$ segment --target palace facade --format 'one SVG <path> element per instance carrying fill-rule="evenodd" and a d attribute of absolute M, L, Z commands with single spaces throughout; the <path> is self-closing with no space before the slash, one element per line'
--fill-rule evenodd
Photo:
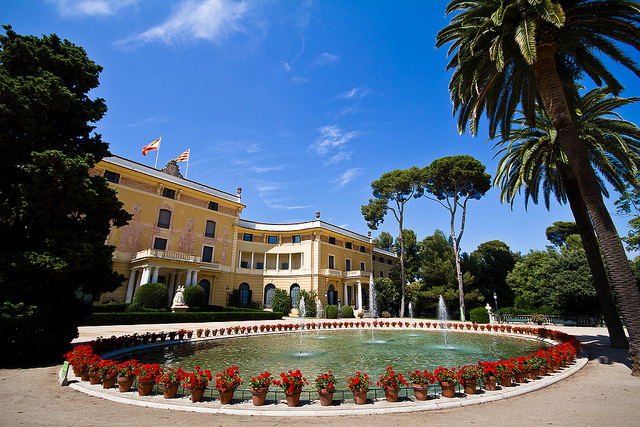
<path fill-rule="evenodd" d="M 130 302 L 136 289 L 143 284 L 157 282 L 166 284 L 169 291 L 169 304 L 179 286 L 200 285 L 205 291 L 205 302 L 214 305 L 225 305 L 234 290 L 239 294 L 241 305 L 269 309 L 275 288 L 288 290 L 293 302 L 301 289 L 316 292 L 323 305 L 341 303 L 353 306 L 356 310 L 368 308 L 369 284 L 373 277 L 388 277 L 391 268 L 397 261 L 396 254 L 373 247 L 371 238 L 322 221 L 318 211 L 315 219 L 306 222 L 283 224 L 261 223 L 240 218 L 243 208 L 240 187 L 232 194 L 183 178 L 175 161 L 171 161 L 161 171 L 117 156 L 102 159 L 92 170 L 90 174 L 104 176 L 117 192 L 118 198 L 133 217 L 125 227 L 113 228 L 106 243 L 115 246 L 112 268 L 128 278 L 116 292 L 101 294 L 99 301 Z"/>

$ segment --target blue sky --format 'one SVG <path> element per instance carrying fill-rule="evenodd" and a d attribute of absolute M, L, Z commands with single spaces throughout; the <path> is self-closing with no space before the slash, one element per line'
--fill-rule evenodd
<path fill-rule="evenodd" d="M 5 0 L 0 3 L 0 24 L 10 24 L 18 34 L 55 34 L 85 48 L 90 58 L 103 67 L 99 87 L 90 95 L 105 98 L 109 111 L 97 127 L 113 153 L 153 167 L 155 152 L 143 157 L 140 148 L 162 136 L 158 167 L 191 148 L 188 178 L 233 193 L 242 186 L 243 218 L 264 222 L 283 223 L 312 220 L 319 209 L 322 220 L 365 234 L 368 230 L 359 208 L 371 198 L 370 183 L 388 171 L 426 165 L 441 157 L 468 153 L 484 163 L 493 177 L 496 165 L 484 125 L 476 138 L 458 134 L 449 97 L 446 49 L 435 50 L 435 33 L 449 22 L 444 15 L 446 1 L 260 1 L 198 0 L 176 1 L 108 0 Z M 470 253 L 482 242 L 499 239 L 521 253 L 546 247 L 545 229 L 556 220 L 573 221 L 569 208 L 553 203 L 550 210 L 531 204 L 526 212 L 522 196 L 515 201 L 513 209 L 499 202 L 499 190 L 493 187 L 482 200 L 470 202 L 462 249 Z M 409 202 L 405 226 L 414 230 L 421 240 L 438 229 L 449 232 L 449 212 L 434 202 L 422 199 Z M 623 69 L 617 73 L 627 87 L 624 96 L 640 96 L 640 80 Z M 626 235 L 628 218 L 616 216 L 613 204 L 618 195 L 613 192 L 608 204 L 621 235 Z M 623 118 L 640 124 L 640 109 L 635 105 L 622 110 Z M 390 213 L 379 230 L 398 235 L 397 224 Z M 179 163 L 184 174 L 187 163 Z"/>

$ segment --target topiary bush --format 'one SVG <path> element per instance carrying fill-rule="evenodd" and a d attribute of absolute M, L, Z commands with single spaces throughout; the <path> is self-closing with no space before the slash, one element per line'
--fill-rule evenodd
<path fill-rule="evenodd" d="M 287 316 L 290 312 L 291 306 L 291 301 L 288 292 L 285 290 L 276 288 L 274 294 L 272 298 L 272 310 L 275 312 L 279 312 Z"/>
<path fill-rule="evenodd" d="M 205 294 L 204 289 L 198 285 L 191 285 L 186 287 L 183 293 L 184 300 L 186 305 L 190 307 L 201 307 L 205 305 L 205 300 L 204 302 Z"/>
<path fill-rule="evenodd" d="M 167 307 L 168 297 L 167 287 L 161 283 L 148 283 L 139 287 L 135 292 L 132 303 L 136 306 L 151 309 L 162 309 Z"/>
<path fill-rule="evenodd" d="M 344 318 L 354 318 L 354 312 L 351 306 L 347 305 L 343 305 L 341 308 L 341 317 Z"/>
<path fill-rule="evenodd" d="M 325 308 L 324 313 L 326 318 L 331 319 L 337 319 L 338 315 L 338 310 L 336 305 L 329 305 Z"/>
<path fill-rule="evenodd" d="M 470 320 L 474 323 L 480 324 L 484 324 L 489 323 L 489 314 L 485 307 L 478 307 L 476 308 L 471 310 L 470 313 Z"/>

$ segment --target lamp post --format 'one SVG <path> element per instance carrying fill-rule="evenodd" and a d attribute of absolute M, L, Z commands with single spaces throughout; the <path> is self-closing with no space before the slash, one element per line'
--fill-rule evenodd
<path fill-rule="evenodd" d="M 328 305 L 328 293 L 326 290 L 324 294 L 326 304 L 325 307 Z M 326 311 L 325 312 L 326 314 Z"/>
<path fill-rule="evenodd" d="M 225 306 L 228 305 L 228 300 L 229 288 L 227 285 L 226 290 L 226 299 Z"/>
<path fill-rule="evenodd" d="M 494 298 L 496 311 L 495 316 L 496 314 L 496 319 L 499 323 L 500 322 L 499 318 L 498 309 L 497 298 L 497 294 L 495 291 L 493 295 Z"/>

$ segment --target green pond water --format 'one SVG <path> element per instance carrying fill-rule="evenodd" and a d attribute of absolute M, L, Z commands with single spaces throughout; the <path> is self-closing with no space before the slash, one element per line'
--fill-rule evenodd
<path fill-rule="evenodd" d="M 291 333 L 232 337 L 227 338 L 192 342 L 127 353 L 117 357 L 122 360 L 133 358 L 143 363 L 158 363 L 166 367 L 181 367 L 185 370 L 191 370 L 196 366 L 210 370 L 214 375 L 231 366 L 237 366 L 247 388 L 249 378 L 265 371 L 271 372 L 276 379 L 280 372 L 299 369 L 309 382 L 312 389 L 316 374 L 330 370 L 334 373 L 340 385 L 346 387 L 346 379 L 358 371 L 366 372 L 374 384 L 388 365 L 407 376 L 408 371 L 427 369 L 431 371 L 440 366 L 453 367 L 475 364 L 479 361 L 492 361 L 525 355 L 549 347 L 541 341 L 501 335 L 447 331 L 445 344 L 445 331 L 439 330 L 373 330 L 373 337 L 370 329 L 348 329 L 343 330 L 292 332 Z"/>

